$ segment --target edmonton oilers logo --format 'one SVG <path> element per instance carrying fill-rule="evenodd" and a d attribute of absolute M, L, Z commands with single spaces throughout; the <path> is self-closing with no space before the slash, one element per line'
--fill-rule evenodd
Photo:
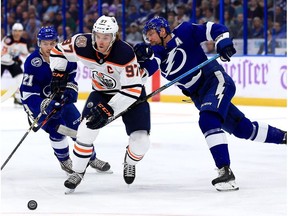
<path fill-rule="evenodd" d="M 94 70 L 93 72 L 92 70 L 92 78 L 96 80 L 99 84 L 105 88 L 110 89 L 114 89 L 116 86 L 116 80 L 112 77 L 104 73 Z"/>

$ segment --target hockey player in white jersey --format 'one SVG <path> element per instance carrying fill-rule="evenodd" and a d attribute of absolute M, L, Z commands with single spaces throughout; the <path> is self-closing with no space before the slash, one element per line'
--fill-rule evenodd
<path fill-rule="evenodd" d="M 21 104 L 20 94 L 18 89 L 19 89 L 23 76 L 23 71 L 21 67 L 22 63 L 20 56 L 25 57 L 29 54 L 27 45 L 27 41 L 22 37 L 23 31 L 23 25 L 20 23 L 15 23 L 12 27 L 12 34 L 4 37 L 1 43 L 1 78 L 5 70 L 9 71 L 14 81 L 13 85 L 9 87 L 5 94 L 1 96 L 1 103 L 9 98 L 14 94 L 14 104 Z"/>
<path fill-rule="evenodd" d="M 52 91 L 56 91 L 66 68 L 68 62 L 73 62 L 80 61 L 92 71 L 92 86 L 93 90 L 89 95 L 82 113 L 82 121 L 77 131 L 77 138 L 74 146 L 73 153 L 76 159 L 73 162 L 73 167 L 74 173 L 65 181 L 64 185 L 68 188 L 73 190 L 79 185 L 84 175 L 86 166 L 93 149 L 93 143 L 99 133 L 99 129 L 106 125 L 108 119 L 124 111 L 138 99 L 146 95 L 144 88 L 141 74 L 139 70 L 137 60 L 132 47 L 120 40 L 118 31 L 119 27 L 115 18 L 106 16 L 100 16 L 93 26 L 92 34 L 78 34 L 67 40 L 59 44 L 51 51 L 50 60 L 50 66 L 53 72 L 53 76 L 51 84 Z M 123 177 L 127 184 L 131 184 L 135 178 L 135 165 L 142 159 L 149 148 L 150 143 L 149 139 L 150 125 L 150 110 L 148 102 L 144 102 L 125 113 L 122 117 L 129 140 L 124 159 Z"/>

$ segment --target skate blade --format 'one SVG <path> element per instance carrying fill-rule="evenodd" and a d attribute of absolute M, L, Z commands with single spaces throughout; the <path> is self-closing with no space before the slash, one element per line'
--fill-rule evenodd
<path fill-rule="evenodd" d="M 65 195 L 66 195 L 74 193 L 75 189 L 71 189 L 67 188 L 65 192 L 64 191 Z"/>
<path fill-rule="evenodd" d="M 239 188 L 236 183 L 235 181 L 228 181 L 230 182 L 226 182 L 218 183 L 214 185 L 217 191 L 222 191 L 220 192 L 229 191 L 235 191 L 239 190 Z"/>
<path fill-rule="evenodd" d="M 97 170 L 96 168 L 96 172 L 100 174 L 113 174 L 113 171 L 110 169 L 106 171 Z"/>

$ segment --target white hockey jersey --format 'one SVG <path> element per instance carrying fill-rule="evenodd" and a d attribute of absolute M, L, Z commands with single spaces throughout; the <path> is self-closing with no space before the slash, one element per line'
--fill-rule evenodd
<path fill-rule="evenodd" d="M 100 91 L 104 93 L 114 95 L 108 103 L 114 110 L 114 115 L 118 114 L 126 109 L 138 99 L 141 94 L 143 84 L 137 60 L 132 47 L 121 40 L 116 40 L 113 45 L 108 55 L 104 56 L 102 53 L 98 52 L 93 48 L 91 34 L 78 34 L 60 43 L 51 51 L 50 60 L 50 64 L 51 70 L 65 71 L 67 62 L 75 62 L 80 61 L 91 70 L 92 76 L 92 88 L 97 91 Z"/>
<path fill-rule="evenodd" d="M 23 38 L 22 37 L 19 41 L 15 41 L 11 35 L 9 36 L 5 36 L 1 42 L 1 64 L 6 65 L 8 66 L 13 64 L 14 62 L 13 58 L 21 55 L 23 57 L 28 55 L 29 54 L 26 40 Z"/>

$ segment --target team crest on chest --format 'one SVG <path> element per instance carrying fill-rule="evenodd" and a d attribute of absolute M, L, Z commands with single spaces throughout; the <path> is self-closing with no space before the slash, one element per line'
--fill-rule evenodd
<path fill-rule="evenodd" d="M 35 67 L 40 67 L 42 64 L 42 59 L 38 57 L 36 57 L 31 60 L 31 64 Z"/>
<path fill-rule="evenodd" d="M 87 45 L 87 38 L 84 36 L 80 36 L 76 38 L 76 42 L 75 43 L 77 47 L 86 47 Z"/>
<path fill-rule="evenodd" d="M 173 75 L 182 69 L 183 66 L 185 65 L 187 58 L 186 52 L 181 48 L 176 47 L 173 49 L 168 53 L 167 52 L 167 57 L 163 62 L 164 67 L 165 65 L 165 69 L 161 71 L 163 71 L 166 77 L 170 75 Z"/>
<path fill-rule="evenodd" d="M 116 86 L 116 80 L 112 77 L 108 75 L 95 70 L 93 71 L 92 72 L 92 78 L 98 82 L 101 86 L 105 86 L 108 89 L 114 89 Z"/>

